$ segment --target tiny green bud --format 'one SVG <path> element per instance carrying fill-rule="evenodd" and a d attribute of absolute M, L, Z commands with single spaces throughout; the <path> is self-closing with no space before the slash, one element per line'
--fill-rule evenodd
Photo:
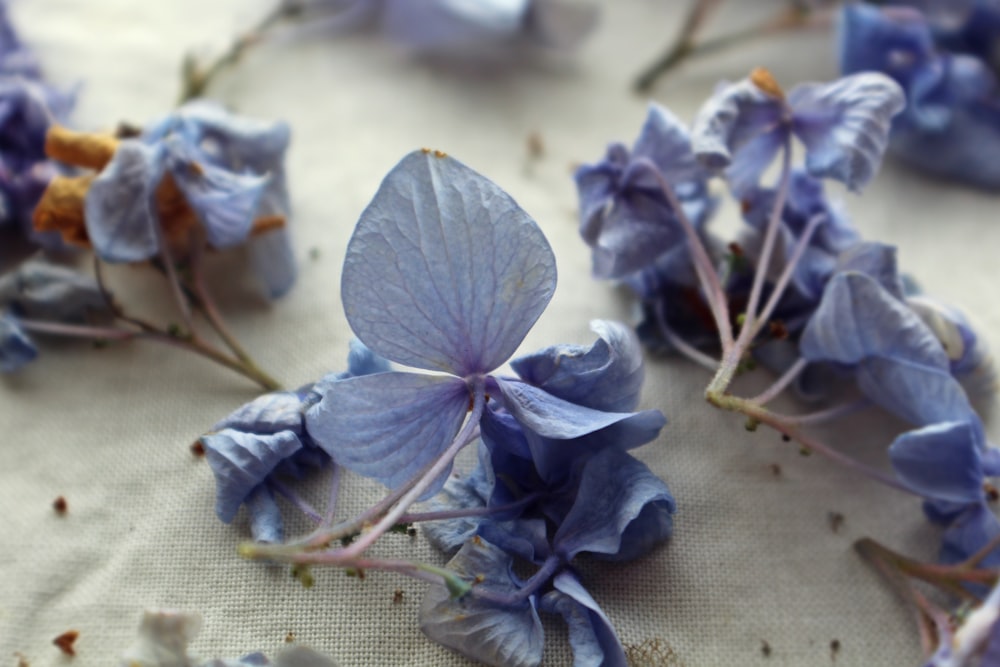
<path fill-rule="evenodd" d="M 294 564 L 291 569 L 291 576 L 299 581 L 302 586 L 307 589 L 311 588 L 314 585 L 315 581 L 309 566 L 304 564 Z"/>

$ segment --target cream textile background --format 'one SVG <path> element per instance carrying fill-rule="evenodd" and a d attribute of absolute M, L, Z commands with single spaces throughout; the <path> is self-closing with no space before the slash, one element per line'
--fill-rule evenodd
<path fill-rule="evenodd" d="M 422 584 L 381 574 L 360 583 L 335 571 L 319 571 L 315 588 L 304 591 L 283 569 L 241 561 L 234 548 L 248 533 L 244 520 L 225 527 L 213 516 L 214 486 L 208 465 L 191 457 L 187 445 L 216 420 L 255 394 L 250 383 L 174 350 L 141 344 L 98 350 L 75 344 L 46 344 L 41 362 L 0 384 L 0 664 L 15 664 L 18 650 L 34 665 L 67 665 L 50 640 L 70 627 L 80 630 L 75 667 L 112 664 L 132 640 L 143 608 L 165 606 L 200 611 L 205 625 L 193 648 L 205 657 L 235 656 L 258 648 L 272 654 L 289 632 L 345 665 L 451 666 L 468 663 L 422 637 L 416 617 Z M 663 47 L 686 3 L 675 0 L 606 1 L 604 20 L 583 50 L 568 63 L 528 68 L 482 81 L 416 63 L 375 38 L 297 40 L 260 47 L 210 92 L 250 116 L 288 119 L 294 134 L 288 165 L 301 278 L 292 295 L 272 305 L 261 303 L 247 284 L 216 290 L 238 334 L 260 362 L 292 387 L 344 366 L 349 335 L 339 300 L 339 263 L 353 224 L 389 167 L 414 146 L 439 147 L 494 179 L 537 219 L 555 247 L 561 279 L 554 301 L 521 348 L 527 351 L 558 342 L 590 342 L 589 319 L 629 317 L 629 309 L 610 286 L 589 279 L 589 255 L 577 236 L 571 164 L 598 159 L 609 140 L 633 141 L 647 104 L 627 90 L 631 77 Z M 938 532 L 923 519 L 917 502 L 799 454 L 766 429 L 748 435 L 738 418 L 717 413 L 698 400 L 707 376 L 680 359 L 650 361 L 643 406 L 661 408 L 671 420 L 659 440 L 638 452 L 668 482 L 679 503 L 674 540 L 649 558 L 617 568 L 584 562 L 585 583 L 628 645 L 659 637 L 687 667 L 763 665 L 805 667 L 831 666 L 830 641 L 840 640 L 837 666 L 920 664 L 916 633 L 907 610 L 851 550 L 853 540 L 869 534 L 900 550 L 928 558 L 934 553 Z M 58 83 L 83 82 L 75 123 L 82 128 L 111 128 L 122 118 L 141 123 L 169 109 L 177 92 L 178 64 L 188 48 L 214 52 L 271 6 L 266 0 L 138 2 L 131 0 L 24 0 L 12 2 L 16 21 Z M 1000 302 L 996 290 L 1000 226 L 994 197 L 933 183 L 890 163 L 864 196 L 846 202 L 866 237 L 899 244 L 902 267 L 917 274 L 931 293 L 971 310 L 995 349 L 1000 349 Z M 688 120 L 719 78 L 739 78 L 753 65 L 766 65 L 786 84 L 833 74 L 832 40 L 813 32 L 690 64 L 657 90 L 656 97 Z M 113 271 L 110 280 L 125 303 L 140 301 L 152 313 L 173 313 L 163 287 L 127 266 Z M 864 422 L 832 431 L 841 446 L 872 462 L 881 463 L 894 426 Z M 545 665 L 571 664 L 561 625 L 549 624 Z M 745 1 L 731 4 L 719 25 L 746 21 L 778 3 Z M 431 559 L 439 558 L 422 542 L 398 538 L 386 550 Z M 357 507 L 379 494 L 372 485 L 354 483 L 346 505 Z M 525 140 L 534 131 L 544 140 L 545 157 L 529 165 Z M 56 518 L 50 503 L 60 494 L 69 500 L 69 516 Z M 835 534 L 828 525 L 828 512 L 844 514 L 844 526 Z M 221 280 L 232 262 L 221 261 L 214 273 Z M 396 588 L 406 591 L 402 605 L 391 604 Z M 993 440 L 1000 440 L 1000 424 L 988 424 Z"/>

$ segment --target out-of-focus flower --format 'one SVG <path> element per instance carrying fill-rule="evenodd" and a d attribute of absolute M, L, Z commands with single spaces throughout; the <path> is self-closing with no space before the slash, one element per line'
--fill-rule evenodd
<path fill-rule="evenodd" d="M 892 123 L 891 152 L 909 163 L 929 173 L 988 188 L 1000 188 L 1000 165 L 995 158 L 1000 149 L 1000 93 L 995 72 L 997 40 L 1000 36 L 1000 9 L 994 1 L 978 0 L 903 2 L 898 0 L 883 8 L 860 3 L 849 3 L 844 7 L 841 21 L 840 60 L 842 72 L 878 71 L 893 78 L 905 91 L 907 107 Z"/>
<path fill-rule="evenodd" d="M 198 100 L 153 123 L 139 137 L 122 139 L 107 135 L 78 133 L 55 127 L 48 133 L 45 149 L 50 156 L 65 163 L 96 170 L 96 174 L 57 178 L 51 182 L 35 212 L 35 229 L 60 232 L 67 242 L 91 246 L 100 258 L 109 262 L 139 262 L 158 256 L 165 243 L 175 255 L 185 256 L 192 248 L 194 232 L 202 234 L 211 248 L 226 248 L 249 243 L 255 272 L 270 297 L 281 296 L 292 286 L 296 272 L 286 227 L 288 203 L 283 166 L 284 154 L 289 141 L 289 129 L 285 123 L 270 123 L 232 116 L 214 104 Z"/>

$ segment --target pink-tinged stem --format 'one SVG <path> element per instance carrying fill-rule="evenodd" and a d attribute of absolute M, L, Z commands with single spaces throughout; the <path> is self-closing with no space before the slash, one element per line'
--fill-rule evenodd
<path fill-rule="evenodd" d="M 728 300 L 721 284 L 719 274 L 714 267 L 706 249 L 694 226 L 688 218 L 673 188 L 660 172 L 656 165 L 650 160 L 644 158 L 636 161 L 637 165 L 643 166 L 653 177 L 673 210 L 685 234 L 692 257 L 692 262 L 699 280 L 703 293 L 714 318 L 724 353 L 732 347 L 733 343 L 732 331 L 729 322 Z"/>
<path fill-rule="evenodd" d="M 343 468 L 335 463 L 332 463 L 333 469 L 331 477 L 326 510 L 323 521 L 321 524 L 321 529 L 328 529 L 334 523 L 339 496 L 341 481 L 343 473 Z"/>
<path fill-rule="evenodd" d="M 821 214 L 812 217 L 797 242 L 791 255 L 788 259 L 781 275 L 775 284 L 772 292 L 759 317 L 755 318 L 753 329 L 748 338 L 753 339 L 770 318 L 776 308 L 790 281 L 796 267 L 803 257 L 809 242 L 821 223 L 825 220 L 825 216 Z"/>
<path fill-rule="evenodd" d="M 399 523 L 412 523 L 472 517 L 486 516 L 504 513 L 513 510 L 519 509 L 532 503 L 540 496 L 536 492 L 511 503 L 489 507 L 485 506 L 481 507 L 405 514 L 399 518 Z"/>
<path fill-rule="evenodd" d="M 867 399 L 862 398 L 851 402 L 838 405 L 825 409 L 799 415 L 778 415 L 783 422 L 792 426 L 812 425 L 826 422 L 848 416 L 865 409 L 872 407 L 872 403 Z"/>

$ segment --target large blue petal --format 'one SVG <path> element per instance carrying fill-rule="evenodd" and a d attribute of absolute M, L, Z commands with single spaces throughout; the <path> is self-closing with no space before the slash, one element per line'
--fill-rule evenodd
<path fill-rule="evenodd" d="M 836 272 L 854 272 L 863 273 L 871 277 L 891 295 L 902 301 L 904 297 L 904 290 L 898 269 L 897 250 L 895 246 L 874 242 L 860 242 L 842 253 L 838 258 Z"/>
<path fill-rule="evenodd" d="M 372 202 L 363 213 L 348 246 L 342 278 L 342 297 L 347 318 L 358 337 L 376 352 L 389 359 L 414 367 L 451 372 L 461 377 L 493 370 L 509 358 L 552 297 L 556 280 L 554 256 L 540 229 L 508 195 L 487 179 L 452 158 L 437 153 L 417 151 L 404 158 L 386 177 Z"/>
<path fill-rule="evenodd" d="M 242 244 L 247 240 L 257 209 L 269 177 L 245 173 L 236 173 L 230 169 L 211 165 L 200 153 L 189 146 L 178 135 L 167 139 L 167 167 L 188 203 L 202 221 L 209 243 L 216 248 L 226 248 Z"/>
<path fill-rule="evenodd" d="M 608 618 L 575 576 L 569 572 L 560 572 L 553 580 L 554 591 L 547 593 L 539 603 L 542 610 L 562 615 L 569 629 L 569 639 L 574 655 L 573 667 L 627 667 L 628 663 L 624 650 Z"/>
<path fill-rule="evenodd" d="M 593 456 L 584 467 L 574 504 L 562 522 L 553 540 L 555 551 L 569 560 L 582 551 L 597 554 L 612 560 L 630 560 L 646 553 L 671 535 L 676 504 L 665 483 L 654 475 L 646 465 L 621 450 L 608 448 Z"/>
<path fill-rule="evenodd" d="M 284 431 L 272 434 L 260 435 L 227 429 L 201 437 L 201 442 L 205 449 L 207 460 L 215 476 L 217 489 L 216 512 L 222 522 L 229 523 L 235 516 L 239 507 L 253 490 L 265 480 L 280 463 L 300 450 L 302 446 L 299 438 L 294 432 Z"/>
<path fill-rule="evenodd" d="M 632 330 L 620 323 L 602 320 L 591 321 L 591 328 L 600 338 L 589 348 L 572 345 L 558 345 L 512 360 L 509 364 L 522 379 L 559 398 L 595 409 L 609 411 L 631 411 L 637 406 L 644 377 L 642 350 Z"/>
<path fill-rule="evenodd" d="M 323 400 L 307 412 L 307 430 L 312 439 L 339 464 L 394 488 L 406 482 L 444 451 L 459 431 L 469 407 L 469 391 L 464 381 L 456 377 L 389 372 L 346 379 L 325 384 Z M 444 475 L 438 485 L 428 492 L 437 491 L 445 481 Z"/>
<path fill-rule="evenodd" d="M 948 369 L 948 360 L 939 342 L 915 313 L 886 290 L 870 276 L 855 272 L 838 273 L 829 281 L 819 306 L 802 334 L 800 346 L 803 357 L 811 361 L 833 361 L 844 364 L 855 364 L 868 357 L 881 356 L 903 360 L 933 368 Z"/>
<path fill-rule="evenodd" d="M 627 412 L 607 412 L 586 407 L 564 400 L 520 380 L 496 378 L 497 383 L 503 395 L 505 406 L 520 423 L 543 437 L 562 439 L 577 438 L 602 429 L 631 417 L 633 413 Z"/>
<path fill-rule="evenodd" d="M 983 473 L 977 440 L 978 433 L 968 421 L 939 423 L 899 435 L 889 448 L 889 453 L 893 466 L 901 480 L 926 498 L 958 503 L 972 503 L 983 499 Z"/>
<path fill-rule="evenodd" d="M 420 629 L 431 639 L 472 659 L 496 667 L 535 667 L 541 663 L 544 635 L 532 598 L 516 606 L 503 607 L 469 596 L 456 600 L 443 585 L 433 585 L 426 590 L 420 612 Z M 511 571 L 512 557 L 482 539 L 474 539 L 466 544 L 448 564 L 449 568 L 471 581 L 480 576 L 484 577 L 478 585 L 503 594 L 515 593 L 519 587 Z"/>
<path fill-rule="evenodd" d="M 162 150 L 158 147 L 150 147 L 136 140 L 124 140 L 119 145 L 112 159 L 92 183 L 85 198 L 85 223 L 88 235 L 96 254 L 107 262 L 137 262 L 147 260 L 158 253 L 159 247 L 153 197 L 163 175 L 164 163 Z"/>
<path fill-rule="evenodd" d="M 855 375 L 860 391 L 881 407 L 914 425 L 923 426 L 941 422 L 967 419 L 973 410 L 960 384 L 946 370 L 879 356 L 866 359 L 859 364 Z"/>
<path fill-rule="evenodd" d="M 887 144 L 893 117 L 905 107 L 905 96 L 899 84 L 883 74 L 874 72 L 866 72 L 845 77 L 828 84 L 804 84 L 796 87 L 789 93 L 789 103 L 793 111 L 794 131 L 806 146 L 806 165 L 809 172 L 816 177 L 834 178 L 844 183 L 852 190 L 857 191 L 864 187 L 877 171 Z"/>
<path fill-rule="evenodd" d="M 14 316 L 9 313 L 0 312 L 0 372 L 7 373 L 14 372 L 35 359 L 38 355 L 37 349 Z"/>

